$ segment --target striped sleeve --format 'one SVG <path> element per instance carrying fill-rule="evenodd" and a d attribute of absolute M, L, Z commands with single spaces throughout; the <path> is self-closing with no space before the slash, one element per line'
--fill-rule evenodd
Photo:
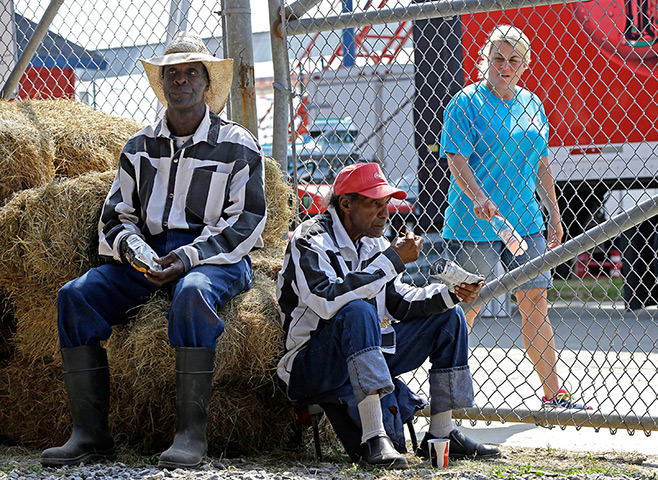
<path fill-rule="evenodd" d="M 120 239 L 131 233 L 140 234 L 143 223 L 140 218 L 140 201 L 136 187 L 137 183 L 135 169 L 128 159 L 124 148 L 120 155 L 117 173 L 104 203 L 99 222 L 99 255 L 110 257 L 120 261 L 119 248 Z"/>
<path fill-rule="evenodd" d="M 388 284 L 386 292 L 386 309 L 390 318 L 399 321 L 403 321 L 419 317 L 426 317 L 433 314 L 441 313 L 454 307 L 459 303 L 459 298 L 454 294 L 449 291 L 447 286 L 439 283 L 430 285 L 420 288 L 402 282 L 401 277 L 397 278 Z"/>

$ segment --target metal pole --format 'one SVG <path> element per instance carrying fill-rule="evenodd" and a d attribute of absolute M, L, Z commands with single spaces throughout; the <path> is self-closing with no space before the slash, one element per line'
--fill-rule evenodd
<path fill-rule="evenodd" d="M 228 56 L 234 60 L 234 77 L 231 89 L 231 106 L 232 120 L 246 127 L 257 139 L 258 135 L 255 95 L 254 61 L 250 4 L 250 0 L 233 0 L 226 2 L 222 13 L 226 19 L 226 29 L 225 34 L 228 45 Z"/>
<path fill-rule="evenodd" d="M 482 408 L 475 407 L 467 409 L 452 410 L 453 418 L 475 420 L 523 423 L 546 426 L 553 425 L 559 425 L 563 426 L 570 425 L 578 428 L 585 427 L 636 430 L 642 430 L 646 432 L 658 431 L 658 423 L 656 418 L 651 416 L 621 415 L 612 413 L 608 414 L 597 413 L 577 412 L 566 410 L 535 410 L 486 407 Z M 421 417 L 430 417 L 430 408 L 426 407 L 415 415 Z"/>
<path fill-rule="evenodd" d="M 323 0 L 298 0 L 285 7 L 286 19 L 290 20 L 299 18 L 304 15 L 307 11 L 322 1 Z"/>
<path fill-rule="evenodd" d="M 618 215 L 597 226 L 556 248 L 528 262 L 500 277 L 486 284 L 483 288 L 478 298 L 472 303 L 473 308 L 480 306 L 505 292 L 511 291 L 515 287 L 535 278 L 541 274 L 590 249 L 610 239 L 658 214 L 658 196 L 655 196 L 628 211 Z"/>
<path fill-rule="evenodd" d="M 454 0 L 450 1 L 428 2 L 420 4 L 413 4 L 403 7 L 391 9 L 377 9 L 359 13 L 348 14 L 318 18 L 308 18 L 297 20 L 290 20 L 287 26 L 288 35 L 300 35 L 329 30 L 338 30 L 353 27 L 391 23 L 441 17 L 452 17 L 458 15 L 546 5 L 571 3 L 577 0 Z"/>
<path fill-rule="evenodd" d="M 280 27 L 283 20 L 281 13 L 281 0 L 269 0 L 270 31 L 274 80 L 273 132 L 272 149 L 272 155 L 281 165 L 282 171 L 287 172 L 287 155 L 289 114 L 290 79 L 288 51 L 285 38 Z"/>
<path fill-rule="evenodd" d="M 0 94 L 0 98 L 4 99 L 13 97 L 13 93 L 37 49 L 41 43 L 64 0 L 51 0 L 51 1 L 45 12 L 34 33 L 28 43 L 20 58 L 14 67 Z"/>

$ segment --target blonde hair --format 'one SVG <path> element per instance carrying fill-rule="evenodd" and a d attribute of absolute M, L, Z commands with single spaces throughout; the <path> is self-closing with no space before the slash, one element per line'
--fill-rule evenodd
<path fill-rule="evenodd" d="M 481 58 L 477 65 L 480 71 L 479 75 L 482 79 L 489 65 L 489 57 L 495 44 L 506 43 L 512 46 L 516 51 L 520 53 L 525 64 L 529 65 L 531 61 L 531 48 L 529 38 L 519 29 L 510 25 L 499 25 L 489 34 L 487 40 L 480 50 Z"/>

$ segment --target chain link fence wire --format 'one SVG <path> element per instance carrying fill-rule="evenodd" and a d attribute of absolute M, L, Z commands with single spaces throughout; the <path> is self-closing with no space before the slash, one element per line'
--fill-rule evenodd
<path fill-rule="evenodd" d="M 627 2 L 529 3 L 503 11 L 487 11 L 483 3 L 384 2 L 320 2 L 287 26 L 293 87 L 297 94 L 293 133 L 297 141 L 297 168 L 300 183 L 330 184 L 339 168 L 355 161 L 381 162 L 390 182 L 410 192 L 411 209 L 399 204 L 392 208 L 391 237 L 407 229 L 426 237 L 422 257 L 408 269 L 408 281 L 421 286 L 431 281 L 427 268 L 440 256 L 454 257 L 499 285 L 507 269 L 497 260 L 484 269 L 467 259 L 474 257 L 473 243 L 458 241 L 449 250 L 445 239 L 451 237 L 501 249 L 500 237 L 489 238 L 468 218 L 472 203 L 459 209 L 455 193 L 449 198 L 450 162 L 440 147 L 447 104 L 464 87 L 479 82 L 480 49 L 496 25 L 514 25 L 529 35 L 532 59 L 519 84 L 535 94 L 544 107 L 546 122 L 530 104 L 510 116 L 491 98 L 458 114 L 479 126 L 457 119 L 452 135 L 482 155 L 487 129 L 494 149 L 509 136 L 512 149 L 527 154 L 538 147 L 531 135 L 548 125 L 548 150 L 534 153 L 549 160 L 559 208 L 567 242 L 606 222 L 615 228 L 618 217 L 654 195 L 657 148 L 656 102 L 658 38 L 656 5 Z M 656 429 L 657 350 L 655 309 L 656 265 L 655 212 L 640 210 L 634 222 L 593 243 L 581 240 L 552 271 L 553 282 L 545 300 L 534 288 L 513 296 L 506 292 L 516 286 L 511 282 L 475 316 L 470 342 L 477 407 L 456 414 L 467 420 L 512 421 L 564 427 L 571 425 L 650 432 Z M 512 166 L 503 164 L 481 165 L 502 189 L 498 207 L 517 225 L 519 218 L 532 214 L 527 205 L 546 172 L 523 158 Z M 591 406 L 592 410 L 542 408 L 541 397 L 563 387 L 571 391 L 573 403 Z M 405 380 L 427 395 L 428 364 Z M 538 213 L 548 225 L 554 204 L 549 197 Z M 302 194 L 301 214 L 310 212 Z M 510 134 L 509 120 L 515 120 L 517 131 Z M 468 230 L 462 237 L 450 233 L 459 229 Z"/>
<path fill-rule="evenodd" d="M 495 25 L 513 24 L 529 36 L 533 59 L 518 83 L 541 99 L 548 125 L 548 154 L 567 242 L 610 221 L 657 195 L 658 147 L 658 15 L 655 0 L 599 0 L 580 3 L 514 2 L 503 12 L 485 2 L 436 3 L 387 0 L 302 1 L 285 6 L 298 14 L 283 25 L 289 60 L 289 78 L 274 77 L 269 33 L 253 31 L 258 137 L 266 150 L 273 148 L 274 84 L 291 97 L 288 157 L 278 159 L 298 183 L 300 220 L 321 210 L 318 200 L 341 167 L 357 161 L 376 161 L 382 164 L 390 182 L 410 193 L 407 201 L 391 205 L 390 237 L 409 229 L 426 238 L 421 258 L 408 268 L 407 281 L 421 286 L 430 281 L 428 266 L 447 252 L 444 231 L 451 167 L 440 147 L 445 111 L 451 98 L 464 87 L 478 82 L 479 50 Z M 504 293 L 482 306 L 473 323 L 470 339 L 472 369 L 477 407 L 454 414 L 468 420 L 528 422 L 561 427 L 568 425 L 650 432 L 658 428 L 658 315 L 658 274 L 656 218 L 648 214 L 637 223 L 554 267 L 546 303 L 547 318 L 539 314 L 542 329 L 526 334 L 525 342 L 542 348 L 535 363 L 548 360 L 550 369 L 578 403 L 593 406 L 589 412 L 541 408 L 542 384 L 525 344 L 517 296 Z M 148 123 L 155 120 L 160 108 L 137 59 L 162 54 L 167 41 L 179 30 L 192 30 L 204 37 L 213 55 L 224 56 L 222 4 L 195 0 L 133 0 L 129 2 L 77 0 L 62 3 L 13 94 L 17 98 L 76 98 L 106 113 Z M 49 5 L 32 0 L 15 0 L 1 3 L 0 80 L 3 87 Z M 427 397 L 427 365 L 404 380 Z M 506 272 L 498 262 L 487 272 L 491 285 Z M 497 137 L 503 134 L 499 121 L 485 124 Z M 535 296 L 520 296 L 535 301 L 529 313 L 544 312 Z M 518 148 L 525 148 L 527 136 L 521 131 Z M 514 215 L 523 216 L 526 210 L 517 207 Z M 507 190 L 510 199 L 519 192 Z"/>

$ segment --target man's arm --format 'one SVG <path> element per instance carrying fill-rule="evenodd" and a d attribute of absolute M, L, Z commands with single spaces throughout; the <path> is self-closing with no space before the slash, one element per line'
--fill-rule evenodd
<path fill-rule="evenodd" d="M 123 261 L 120 252 L 120 244 L 122 239 L 129 234 L 140 234 L 143 223 L 139 216 L 140 209 L 139 198 L 136 191 L 136 183 L 135 170 L 124 151 L 120 155 L 117 173 L 104 203 L 99 221 L 99 251 L 100 255 L 112 257 L 116 260 Z"/>

